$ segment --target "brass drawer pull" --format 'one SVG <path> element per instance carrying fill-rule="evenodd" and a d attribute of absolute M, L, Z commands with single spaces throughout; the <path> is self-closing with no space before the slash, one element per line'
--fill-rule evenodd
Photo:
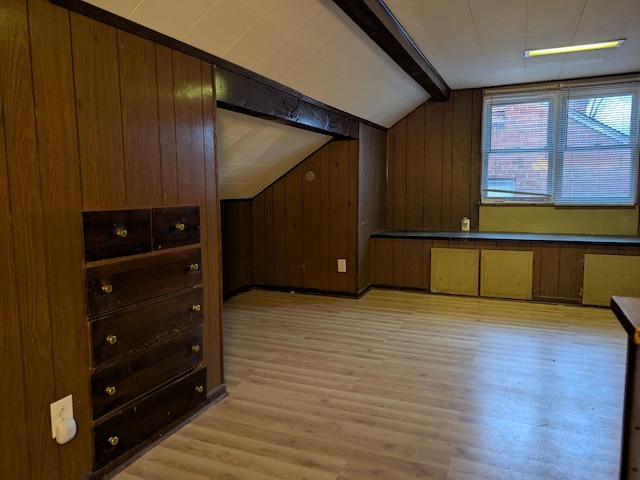
<path fill-rule="evenodd" d="M 117 343 L 118 339 L 116 335 L 107 335 L 105 338 L 106 343 L 113 345 Z"/>
<path fill-rule="evenodd" d="M 101 292 L 105 294 L 109 294 L 113 292 L 113 286 L 110 284 L 105 284 L 107 285 L 102 285 L 100 288 Z"/>
<path fill-rule="evenodd" d="M 175 229 L 176 230 L 181 232 L 185 230 L 186 227 L 184 223 L 179 222 L 174 225 Z"/>
<path fill-rule="evenodd" d="M 200 270 L 200 266 L 199 263 L 193 263 L 189 265 L 189 270 L 192 271 L 196 271 Z"/>
<path fill-rule="evenodd" d="M 110 437 L 109 437 L 107 441 L 108 441 L 109 445 L 113 446 L 113 447 L 117 446 L 119 442 L 119 438 L 116 436 L 112 436 Z"/>
<path fill-rule="evenodd" d="M 121 238 L 125 238 L 128 236 L 128 232 L 125 228 L 121 226 L 117 226 L 114 230 L 114 234 L 118 237 Z"/>
<path fill-rule="evenodd" d="M 200 312 L 201 310 L 201 305 L 199 304 L 193 304 L 192 306 L 191 304 L 190 310 L 194 312 Z"/>
<path fill-rule="evenodd" d="M 199 385 L 194 388 L 194 389 L 196 393 L 200 394 L 204 392 L 204 387 L 201 385 Z"/>
<path fill-rule="evenodd" d="M 117 390 L 115 386 L 107 386 L 105 389 L 105 393 L 110 396 L 112 396 L 116 394 Z"/>
<path fill-rule="evenodd" d="M 197 353 L 200 351 L 200 345 L 196 344 L 193 344 L 191 348 L 192 352 Z"/>

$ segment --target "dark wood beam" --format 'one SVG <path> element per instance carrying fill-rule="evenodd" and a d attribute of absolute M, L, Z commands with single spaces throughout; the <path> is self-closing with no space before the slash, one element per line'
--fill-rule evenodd
<path fill-rule="evenodd" d="M 82 0 L 50 0 L 55 4 L 119 29 L 157 43 L 215 65 L 217 99 L 219 106 L 253 116 L 277 121 L 293 126 L 333 136 L 348 138 L 357 138 L 360 122 L 385 130 L 385 128 L 327 105 L 290 88 L 209 53 L 99 8 Z"/>
<path fill-rule="evenodd" d="M 382 0 L 333 0 L 374 42 L 410 76 L 423 88 L 428 92 L 433 100 L 440 101 L 447 101 L 450 97 L 450 89 L 424 55 L 419 49 Z"/>

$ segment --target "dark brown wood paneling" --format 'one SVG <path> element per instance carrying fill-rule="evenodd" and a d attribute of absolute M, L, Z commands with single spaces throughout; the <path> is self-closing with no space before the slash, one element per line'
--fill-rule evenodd
<path fill-rule="evenodd" d="M 406 169 L 407 173 L 405 190 L 407 210 L 405 227 L 408 229 L 421 229 L 423 225 L 425 204 L 425 163 L 425 108 L 421 106 L 408 115 L 407 119 L 406 152 Z"/>
<path fill-rule="evenodd" d="M 156 60 L 158 103 L 158 112 L 159 150 L 162 177 L 161 182 L 162 204 L 167 205 L 174 205 L 178 203 L 177 161 L 174 88 L 173 73 L 173 59 L 171 50 L 156 44 Z"/>
<path fill-rule="evenodd" d="M 358 237 L 359 222 L 358 213 L 359 189 L 359 142 L 355 140 L 347 141 L 348 147 L 348 198 L 346 206 L 347 210 L 348 220 L 347 224 L 348 228 L 347 269 L 347 286 L 346 291 L 352 293 L 357 292 L 358 264 L 359 259 L 358 254 L 358 245 L 357 241 Z"/>
<path fill-rule="evenodd" d="M 253 245 L 253 277 L 255 284 L 261 285 L 265 285 L 265 262 L 266 258 L 265 251 L 265 196 L 262 192 L 251 202 L 252 210 L 252 222 L 253 228 L 251 237 Z M 223 222 L 223 234 L 225 227 Z M 223 269 L 224 272 L 224 264 Z"/>
<path fill-rule="evenodd" d="M 162 178 L 158 124 L 158 95 L 156 77 L 155 47 L 151 42 L 122 31 L 117 31 L 120 94 L 122 110 L 123 145 L 125 168 L 125 180 L 127 196 L 127 208 L 135 208 L 162 204 L 161 188 Z"/>
<path fill-rule="evenodd" d="M 321 158 L 320 152 L 316 152 L 303 162 L 303 187 L 302 192 L 303 200 L 302 211 L 303 227 L 303 236 L 302 241 L 303 247 L 303 287 L 318 290 L 322 289 L 322 258 L 320 254 L 322 250 L 322 239 L 321 188 L 322 181 Z M 313 176 L 306 177 L 308 172 L 313 172 Z"/>
<path fill-rule="evenodd" d="M 407 183 L 407 124 L 408 120 L 406 116 L 393 127 L 394 132 L 392 145 L 394 164 L 389 166 L 389 170 L 393 169 L 392 210 L 392 228 L 399 229 L 406 229 L 407 205 L 406 187 Z"/>
<path fill-rule="evenodd" d="M 60 455 L 58 467 L 61 478 L 78 478 L 90 470 L 92 465 L 90 418 L 90 397 L 86 382 L 87 368 L 90 360 L 83 273 L 81 222 L 82 198 L 75 106 L 69 12 L 44 1 L 30 1 L 29 5 L 33 82 L 33 91 L 35 102 L 45 240 L 47 277 L 49 293 L 48 301 L 52 330 L 52 348 L 55 385 L 55 396 L 50 399 L 45 399 L 41 408 L 46 409 L 46 403 L 73 393 L 74 417 L 80 427 L 75 440 L 73 454 Z M 31 461 L 37 461 L 39 454 L 34 454 Z M 20 478 L 8 474 L 5 478 Z M 7 432 L 5 437 L 14 435 Z"/>
<path fill-rule="evenodd" d="M 424 266 L 423 257 L 423 248 L 421 240 L 412 240 L 402 239 L 401 242 L 403 243 L 402 256 L 397 263 L 402 263 L 403 267 L 403 286 L 411 288 L 423 288 L 423 270 Z"/>
<path fill-rule="evenodd" d="M 196 204 L 205 199 L 204 137 L 202 93 L 203 89 L 201 81 L 202 66 L 200 61 L 178 52 L 173 51 L 173 65 L 177 147 L 178 161 L 178 168 L 177 177 L 178 181 L 179 203 L 184 204 Z"/>
<path fill-rule="evenodd" d="M 223 282 L 223 288 L 224 296 L 227 297 L 254 284 L 253 275 L 254 267 L 253 263 L 252 208 L 251 200 L 235 201 L 221 201 L 222 238 Z"/>
<path fill-rule="evenodd" d="M 404 241 L 401 239 L 393 239 L 393 248 L 392 252 L 393 266 L 393 280 L 392 284 L 395 286 L 404 286 Z"/>
<path fill-rule="evenodd" d="M 462 216 L 469 216 L 472 221 L 472 229 L 477 229 L 479 214 L 481 159 L 480 148 L 482 101 L 481 90 L 454 91 L 449 102 L 427 102 L 392 127 L 388 133 L 388 163 L 386 229 L 459 230 Z"/>
<path fill-rule="evenodd" d="M 286 273 L 285 286 L 300 286 L 304 285 L 303 272 L 304 262 L 303 241 L 303 197 L 302 195 L 303 169 L 302 165 L 298 165 L 291 170 L 284 178 L 285 196 L 285 209 L 286 213 L 285 226 Z"/>
<path fill-rule="evenodd" d="M 433 242 L 430 240 L 426 240 L 421 242 L 423 245 L 422 262 L 423 260 L 423 274 L 422 285 L 425 290 L 430 290 L 431 272 L 431 249 Z"/>
<path fill-rule="evenodd" d="M 462 91 L 456 91 L 453 97 L 453 110 L 452 119 L 453 123 L 452 150 L 451 193 L 451 215 L 450 228 L 459 230 L 462 217 L 471 217 L 472 213 L 469 209 L 471 197 L 470 187 L 472 150 L 473 93 L 471 89 Z"/>
<path fill-rule="evenodd" d="M 452 230 L 452 196 L 453 192 L 452 187 L 453 157 L 453 142 L 454 138 L 453 125 L 453 109 L 456 96 L 454 93 L 450 102 L 443 103 L 443 142 L 442 165 L 442 199 L 441 203 L 442 217 L 442 228 L 448 230 Z"/>
<path fill-rule="evenodd" d="M 540 296 L 542 299 L 555 298 L 559 297 L 559 275 L 560 253 L 560 244 L 550 242 L 542 245 L 540 252 Z"/>
<path fill-rule="evenodd" d="M 19 318 L 15 265 L 14 261 L 15 255 L 11 228 L 2 228 L 0 232 L 0 269 L 3 273 L 3 287 L 0 291 L 0 302 L 3 306 L 3 320 L 0 324 L 0 362 L 3 366 L 5 378 L 0 384 L 0 394 L 3 399 L 3 407 L 0 411 L 0 419 L 4 432 L 0 440 L 4 460 L 0 464 L 0 477 L 20 479 L 34 478 L 30 474 L 29 451 L 26 447 L 29 443 L 29 432 L 26 427 L 26 408 L 24 366 L 22 358 L 23 348 Z M 3 225 L 10 226 L 12 221 L 7 159 L 5 148 L 0 148 L 0 220 Z M 0 29 L 0 52 L 3 58 L 9 58 L 4 49 L 10 44 L 4 36 L 12 31 L 5 22 L 5 28 Z M 0 98 L 0 146 L 6 144 L 3 98 Z"/>
<path fill-rule="evenodd" d="M 349 141 L 335 140 L 329 144 L 330 154 L 330 207 L 329 211 L 330 217 L 330 242 L 329 247 L 332 266 L 330 266 L 330 290 L 340 292 L 347 292 L 349 287 L 348 276 L 349 270 L 354 267 L 349 260 L 349 210 L 348 206 L 349 196 Z M 347 259 L 347 273 L 338 273 L 337 268 L 337 259 Z"/>
<path fill-rule="evenodd" d="M 286 186 L 283 178 L 271 187 L 273 198 L 273 256 L 272 256 L 274 276 L 273 285 L 278 286 L 290 286 L 286 284 L 287 259 L 286 242 L 286 218 L 287 214 L 286 195 Z"/>
<path fill-rule="evenodd" d="M 204 241 L 202 248 L 202 257 L 204 262 L 203 278 L 206 286 L 205 297 L 206 321 L 203 327 L 204 348 L 204 360 L 207 366 L 207 395 L 209 399 L 220 394 L 220 386 L 224 380 L 223 374 L 222 327 L 222 303 L 223 299 L 222 284 L 221 228 L 217 165 L 215 154 L 215 122 L 214 67 L 203 62 L 201 70 L 202 74 L 202 106 L 204 161 L 204 194 L 201 198 L 205 205 L 201 213 L 201 237 Z"/>
<path fill-rule="evenodd" d="M 372 239 L 372 279 L 374 285 L 387 286 L 394 286 L 394 239 L 378 238 L 376 239 Z"/>
<path fill-rule="evenodd" d="M 358 171 L 359 175 L 358 196 L 358 240 L 357 292 L 361 292 L 372 284 L 370 234 L 384 229 L 385 223 L 385 211 L 386 199 L 385 190 L 386 156 L 386 132 L 363 124 L 360 129 L 359 144 L 359 162 Z"/>
<path fill-rule="evenodd" d="M 46 237 L 44 226 L 41 186 L 42 173 L 40 169 L 37 146 L 36 119 L 33 91 L 32 62 L 26 1 L 10 0 L 3 4 L 2 49 L 3 58 L 2 89 L 3 107 L 4 142 L 0 148 L 5 149 L 10 211 L 10 218 L 6 225 L 11 227 L 14 271 L 15 299 L 8 299 L 18 306 L 15 318 L 3 316 L 3 321 L 16 322 L 21 334 L 8 340 L 22 345 L 22 367 L 16 371 L 17 375 L 24 374 L 24 381 L 18 381 L 25 391 L 16 393 L 19 400 L 24 392 L 25 407 L 18 409 L 25 414 L 27 438 L 30 460 L 29 465 L 20 465 L 17 478 L 39 478 L 60 479 L 58 450 L 50 435 L 49 403 L 55 399 L 54 360 L 52 353 L 52 325 L 48 306 L 49 286 L 46 257 L 44 248 Z M 9 421 L 13 429 L 19 426 L 13 421 Z M 23 458 L 22 452 L 15 452 L 18 458 Z"/>
<path fill-rule="evenodd" d="M 421 228 L 430 229 L 442 229 L 442 186 L 443 164 L 443 129 L 444 107 L 442 103 L 427 102 L 424 107 L 426 119 L 425 145 L 426 153 L 426 164 L 424 180 L 425 184 L 424 215 L 424 222 Z"/>
<path fill-rule="evenodd" d="M 582 293 L 584 270 L 583 262 L 585 250 L 585 246 L 576 244 L 562 244 L 560 248 L 558 278 L 558 296 L 565 301 L 573 300 L 577 303 L 581 303 L 582 299 Z"/>
<path fill-rule="evenodd" d="M 332 263 L 331 251 L 330 247 L 331 241 L 331 233 L 330 229 L 331 221 L 331 211 L 330 207 L 332 199 L 331 194 L 332 187 L 331 180 L 331 163 L 330 146 L 326 145 L 320 150 L 321 160 L 321 190 L 320 194 L 321 214 L 320 220 L 321 228 L 321 248 L 320 252 L 321 262 L 321 289 L 327 291 L 331 290 L 331 273 L 336 266 Z"/>
<path fill-rule="evenodd" d="M 71 13 L 73 58 L 78 126 L 78 135 L 82 178 L 83 210 L 117 209 L 126 208 L 125 167 L 123 149 L 122 114 L 121 110 L 116 35 L 115 29 L 77 14 Z"/>
<path fill-rule="evenodd" d="M 264 191 L 265 215 L 264 245 L 265 249 L 265 285 L 275 285 L 274 257 L 275 255 L 274 222 L 274 212 L 273 191 L 273 187 L 269 187 Z"/>

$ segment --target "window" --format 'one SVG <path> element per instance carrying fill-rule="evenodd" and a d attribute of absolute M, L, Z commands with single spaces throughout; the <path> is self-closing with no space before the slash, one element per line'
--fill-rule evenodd
<path fill-rule="evenodd" d="M 596 86 L 564 88 L 534 92 L 487 94 L 484 101 L 482 198 L 483 202 L 537 203 L 563 205 L 635 205 L 638 171 L 638 107 L 639 87 L 635 84 L 613 84 Z"/>

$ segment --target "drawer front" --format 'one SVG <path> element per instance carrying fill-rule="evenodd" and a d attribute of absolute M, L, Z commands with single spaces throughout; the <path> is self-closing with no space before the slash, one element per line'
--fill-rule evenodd
<path fill-rule="evenodd" d="M 174 421 L 180 419 L 205 402 L 206 398 L 206 366 L 190 374 L 175 381 L 163 388 L 125 408 L 118 411 L 103 421 L 95 425 L 94 432 L 95 470 L 97 470 L 138 444 L 157 435 L 163 427 L 170 424 Z"/>
<path fill-rule="evenodd" d="M 93 358 L 94 366 L 114 361 L 120 357 L 168 338 L 202 323 L 203 319 L 203 312 L 202 308 L 203 298 L 202 288 L 198 287 L 149 303 L 144 303 L 96 320 L 90 323 L 93 349 Z"/>
<path fill-rule="evenodd" d="M 115 263 L 87 268 L 87 306 L 89 316 L 99 315 L 183 289 L 201 284 L 202 280 L 200 248 L 176 252 L 168 252 L 164 254 L 142 258 L 138 258 Z"/>
<path fill-rule="evenodd" d="M 120 210 L 116 211 L 99 211 L 83 213 L 85 261 L 91 261 L 149 252 L 151 248 L 151 233 L 150 214 L 149 210 Z"/>
<path fill-rule="evenodd" d="M 169 341 L 158 345 L 131 356 L 112 366 L 95 373 L 92 377 L 92 397 L 94 418 L 98 418 L 115 409 L 176 377 L 195 366 L 202 361 L 202 332 L 199 328 Z"/>
<path fill-rule="evenodd" d="M 200 241 L 200 227 L 199 206 L 189 206 L 187 207 L 176 207 L 158 208 L 152 210 L 152 233 L 153 249 L 158 250 L 199 243 Z"/>

